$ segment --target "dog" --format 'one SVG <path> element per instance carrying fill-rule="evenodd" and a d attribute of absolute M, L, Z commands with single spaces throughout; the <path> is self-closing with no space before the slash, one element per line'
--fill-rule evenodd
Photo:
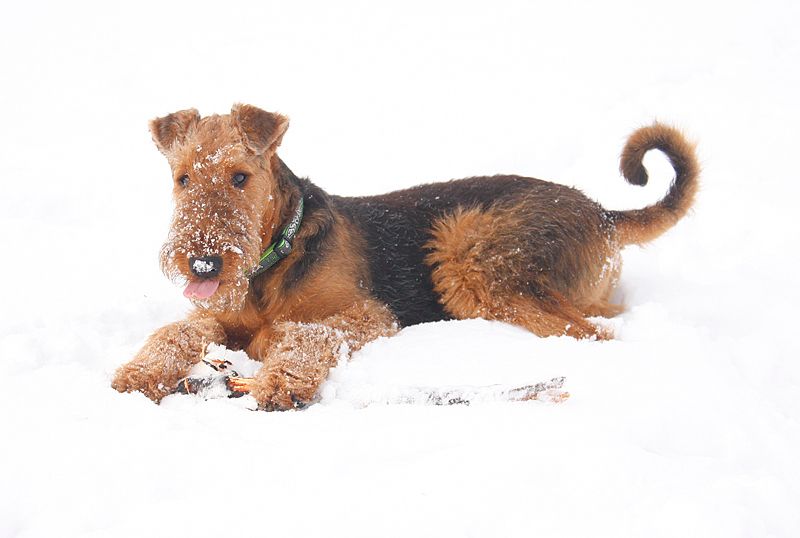
<path fill-rule="evenodd" d="M 157 330 L 133 359 L 118 369 L 111 385 L 118 391 L 139 391 L 156 402 L 171 393 L 211 342 L 242 350 L 264 364 L 254 378 L 234 380 L 236 390 L 251 393 L 262 410 L 287 410 L 311 403 L 331 367 L 372 340 L 393 335 L 402 327 L 439 320 L 481 318 L 511 323 L 542 337 L 557 335 L 604 340 L 613 336 L 586 317 L 613 317 L 624 309 L 609 300 L 620 273 L 620 248 L 650 242 L 675 224 L 691 208 L 698 186 L 699 168 L 694 148 L 677 129 L 658 123 L 638 129 L 630 136 L 622 152 L 620 171 L 630 184 L 645 185 L 649 178 L 641 160 L 647 151 L 657 149 L 666 154 L 676 173 L 666 197 L 647 208 L 625 211 L 607 210 L 574 188 L 532 178 L 507 175 L 477 177 L 424 185 L 376 196 L 342 197 L 329 194 L 307 179 L 296 176 L 276 154 L 289 123 L 287 117 L 239 103 L 228 114 L 203 117 L 193 108 L 150 121 L 152 139 L 171 165 L 175 208 L 170 234 L 160 253 L 164 274 L 185 284 L 184 294 L 196 307 L 187 318 Z"/>

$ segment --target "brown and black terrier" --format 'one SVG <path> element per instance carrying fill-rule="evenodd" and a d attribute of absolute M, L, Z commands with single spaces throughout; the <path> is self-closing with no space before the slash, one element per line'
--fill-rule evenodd
<path fill-rule="evenodd" d="M 667 154 L 676 176 L 664 200 L 640 210 L 608 211 L 576 189 L 532 178 L 513 176 L 478 177 L 424 185 L 375 197 L 343 197 L 330 195 L 306 179 L 295 176 L 275 153 L 288 126 L 288 118 L 248 105 L 235 105 L 230 114 L 202 117 L 192 108 L 151 121 L 152 138 L 171 165 L 176 205 L 172 228 L 160 256 L 165 274 L 186 284 L 184 293 L 197 308 L 185 319 L 156 330 L 133 360 L 117 369 L 112 387 L 120 391 L 140 391 L 156 402 L 171 393 L 212 342 L 239 349 L 264 363 L 256 378 L 239 380 L 234 389 L 251 393 L 263 409 L 288 409 L 311 402 L 332 366 L 373 339 L 394 334 L 403 326 L 446 319 L 484 318 L 519 325 L 540 336 L 567 335 L 579 338 L 609 339 L 612 335 L 585 318 L 616 315 L 623 309 L 609 300 L 620 271 L 620 250 L 624 245 L 647 243 L 675 224 L 689 210 L 697 189 L 699 169 L 693 146 L 675 129 L 658 123 L 638 130 L 628 139 L 621 158 L 621 172 L 630 184 L 645 185 L 649 177 L 641 161 L 648 150 L 657 149 Z"/>

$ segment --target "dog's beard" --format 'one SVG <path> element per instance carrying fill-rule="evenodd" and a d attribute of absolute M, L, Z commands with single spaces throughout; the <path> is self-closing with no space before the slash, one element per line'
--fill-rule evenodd
<path fill-rule="evenodd" d="M 190 202 L 176 208 L 170 233 L 160 252 L 161 268 L 165 275 L 177 285 L 186 285 L 190 277 L 189 259 L 207 256 L 223 256 L 223 265 L 219 280 L 220 284 L 215 293 L 206 299 L 191 298 L 192 303 L 197 307 L 217 312 L 241 310 L 245 303 L 249 288 L 249 272 L 257 265 L 261 252 L 260 234 L 253 230 L 251 219 L 242 212 L 226 210 L 214 212 L 202 219 L 196 218 L 199 202 Z"/>

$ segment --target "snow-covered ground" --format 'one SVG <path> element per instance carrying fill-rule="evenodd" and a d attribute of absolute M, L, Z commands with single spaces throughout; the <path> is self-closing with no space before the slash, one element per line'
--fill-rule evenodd
<path fill-rule="evenodd" d="M 3 256 L 0 337 L 0 537 L 323 536 L 800 537 L 800 346 L 798 342 L 798 144 L 800 140 L 800 4 L 794 1 L 726 2 L 612 0 L 607 2 L 185 2 L 13 2 L 0 18 L 0 245 Z M 630 310 L 613 321 L 619 339 L 604 343 L 558 338 L 540 339 L 511 326 L 479 320 L 422 325 L 369 345 L 331 375 L 321 403 L 299 413 L 248 412 L 245 401 L 171 396 L 159 407 L 137 394 L 118 394 L 108 386 L 114 369 L 132 356 L 152 329 L 186 314 L 188 303 L 159 272 L 157 258 L 171 215 L 169 168 L 150 141 L 146 120 L 186 107 L 224 114 L 236 100 L 283 112 L 293 119 L 281 152 L 288 165 L 334 194 L 369 194 L 435 180 L 498 172 L 532 175 L 577 186 L 610 208 L 639 207 L 664 195 L 670 171 L 658 154 L 647 158 L 656 178 L 645 190 L 629 186 L 616 174 L 617 156 L 629 131 L 656 118 L 678 125 L 696 140 L 705 171 L 695 213 L 647 249 L 626 249 L 620 293 Z M 566 403 L 500 402 L 448 407 L 358 404 L 412 386 L 524 384 L 566 375 L 571 398 Z"/>

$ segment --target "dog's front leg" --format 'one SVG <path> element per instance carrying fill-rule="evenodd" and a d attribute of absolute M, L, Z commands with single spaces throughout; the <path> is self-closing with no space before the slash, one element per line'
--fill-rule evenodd
<path fill-rule="evenodd" d="M 248 350 L 249 355 L 261 358 L 265 363 L 254 379 L 246 381 L 242 388 L 250 393 L 257 401 L 262 410 L 287 410 L 312 402 L 320 386 L 327 376 L 330 368 L 336 365 L 340 358 L 345 358 L 368 342 L 382 336 L 390 336 L 398 331 L 396 320 L 386 307 L 371 301 L 353 306 L 340 313 L 315 323 L 282 322 L 267 330 L 264 338 L 256 338 Z"/>
<path fill-rule="evenodd" d="M 225 344 L 225 333 L 221 325 L 214 318 L 198 316 L 164 326 L 151 335 L 134 359 L 120 367 L 115 374 L 112 387 L 121 392 L 140 391 L 157 404 L 165 396 L 172 393 L 180 380 L 187 375 L 191 367 L 201 360 L 206 346 L 210 343 Z"/>

